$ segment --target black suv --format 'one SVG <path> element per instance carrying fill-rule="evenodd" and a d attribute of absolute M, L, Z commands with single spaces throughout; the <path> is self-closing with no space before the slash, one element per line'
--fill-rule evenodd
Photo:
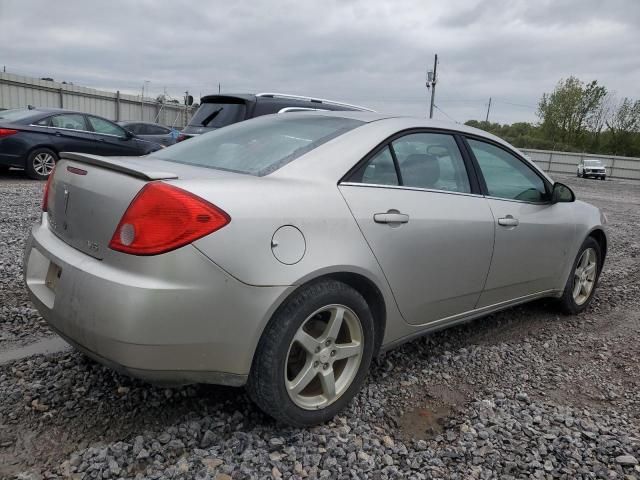
<path fill-rule="evenodd" d="M 180 141 L 238 122 L 263 115 L 296 111 L 313 111 L 342 110 L 373 111 L 367 108 L 330 100 L 275 93 L 260 93 L 256 94 L 229 94 L 209 95 L 201 98 L 201 105 L 188 124 L 182 131 L 176 141 Z"/>

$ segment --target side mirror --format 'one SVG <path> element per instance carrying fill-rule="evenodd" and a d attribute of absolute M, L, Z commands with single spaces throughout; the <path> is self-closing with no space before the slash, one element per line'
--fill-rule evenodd
<path fill-rule="evenodd" d="M 574 202 L 576 198 L 574 192 L 567 186 L 561 183 L 557 182 L 553 184 L 552 195 L 552 203 L 558 203 L 562 202 L 566 203 L 570 202 Z"/>
<path fill-rule="evenodd" d="M 125 133 L 124 139 L 127 140 L 129 140 L 136 137 L 132 132 L 126 129 L 124 129 Z"/>

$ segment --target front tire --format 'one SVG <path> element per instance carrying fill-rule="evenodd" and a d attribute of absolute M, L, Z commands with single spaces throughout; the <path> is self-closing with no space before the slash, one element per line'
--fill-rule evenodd
<path fill-rule="evenodd" d="M 46 180 L 53 170 L 58 160 L 57 154 L 53 151 L 47 148 L 39 148 L 34 150 L 28 155 L 25 168 L 27 175 L 31 178 L 37 180 Z"/>
<path fill-rule="evenodd" d="M 248 393 L 261 410 L 278 420 L 296 427 L 308 426 L 328 421 L 346 406 L 362 387 L 373 356 L 375 340 L 375 327 L 371 312 L 364 298 L 355 290 L 342 282 L 324 280 L 303 287 L 294 293 L 275 313 L 265 330 L 257 348 L 247 386 Z"/>
<path fill-rule="evenodd" d="M 602 264 L 602 253 L 599 243 L 592 237 L 588 237 L 583 243 L 577 255 L 560 301 L 560 307 L 565 314 L 573 315 L 581 312 L 586 309 L 591 302 L 596 289 Z"/>

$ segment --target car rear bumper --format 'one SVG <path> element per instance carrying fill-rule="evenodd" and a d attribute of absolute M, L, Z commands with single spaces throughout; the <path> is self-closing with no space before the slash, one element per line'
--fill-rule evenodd
<path fill-rule="evenodd" d="M 264 326 L 279 303 L 292 287 L 253 287 L 235 280 L 191 245 L 157 257 L 127 257 L 121 265 L 110 265 L 89 256 L 66 244 L 49 230 L 45 213 L 42 223 L 34 226 L 26 247 L 24 263 L 24 278 L 31 300 L 51 327 L 74 346 L 99 362 L 133 376 L 160 383 L 213 383 L 239 386 L 246 382 L 255 349 Z"/>

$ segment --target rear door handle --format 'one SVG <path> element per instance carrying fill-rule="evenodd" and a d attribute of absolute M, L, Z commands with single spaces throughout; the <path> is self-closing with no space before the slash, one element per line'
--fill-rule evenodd
<path fill-rule="evenodd" d="M 511 215 L 507 215 L 507 216 L 498 219 L 498 224 L 502 226 L 511 227 L 515 227 L 519 225 L 519 220 L 515 218 Z"/>
<path fill-rule="evenodd" d="M 395 224 L 408 223 L 409 219 L 409 215 L 400 213 L 396 211 L 390 211 L 386 213 L 378 213 L 374 214 L 374 220 L 376 223 Z"/>

